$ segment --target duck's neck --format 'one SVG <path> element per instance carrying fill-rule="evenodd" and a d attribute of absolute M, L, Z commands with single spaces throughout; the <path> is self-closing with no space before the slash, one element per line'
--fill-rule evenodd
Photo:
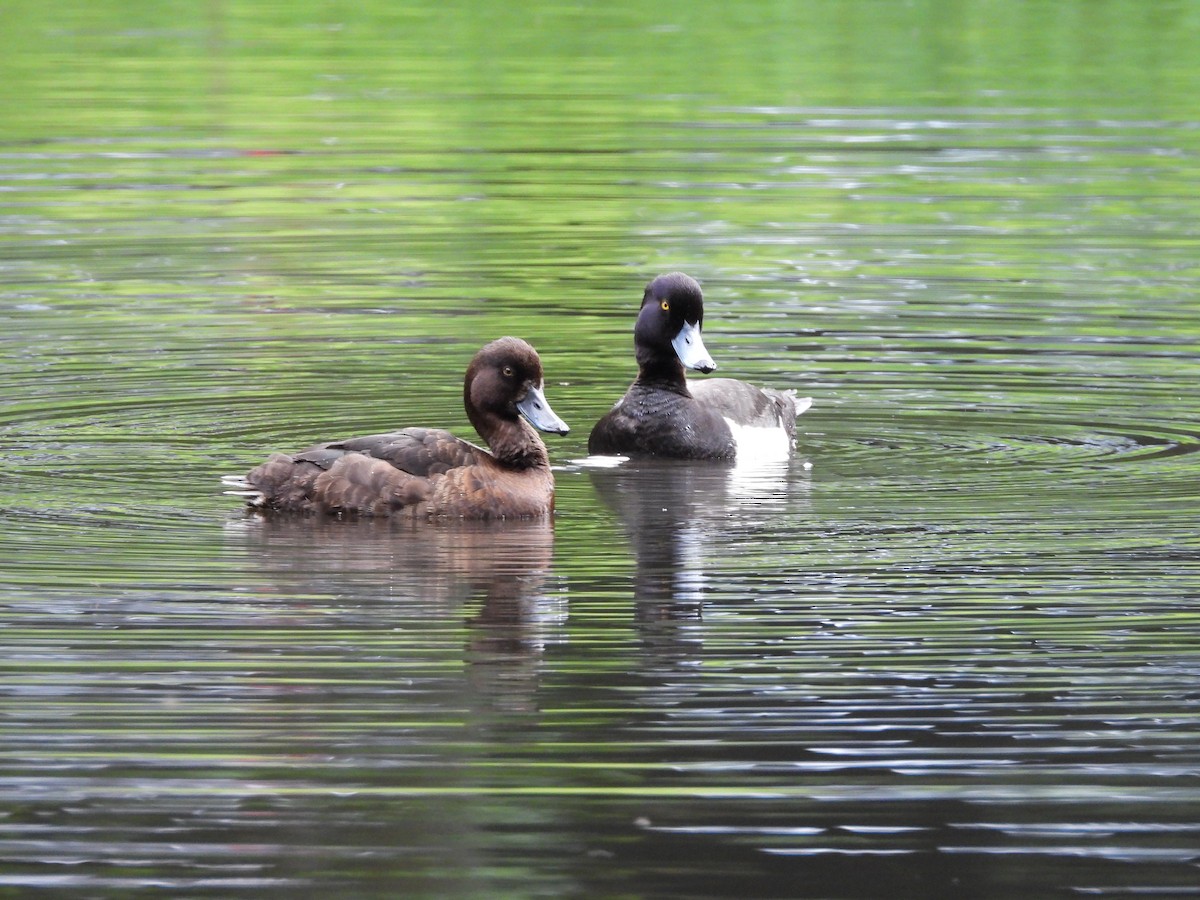
<path fill-rule="evenodd" d="M 669 359 L 639 353 L 639 372 L 635 384 L 644 387 L 669 390 L 684 396 L 691 396 L 687 386 L 684 367 L 674 355 Z"/>
<path fill-rule="evenodd" d="M 497 461 L 507 466 L 520 469 L 549 468 L 548 451 L 535 429 L 522 419 L 505 419 L 494 416 L 481 416 L 479 421 L 472 421 L 477 430 L 487 443 Z"/>

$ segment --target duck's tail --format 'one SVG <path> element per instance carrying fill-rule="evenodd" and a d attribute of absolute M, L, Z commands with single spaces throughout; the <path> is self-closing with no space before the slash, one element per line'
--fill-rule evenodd
<path fill-rule="evenodd" d="M 267 502 L 264 492 L 253 487 L 244 475 L 226 475 L 221 477 L 222 484 L 231 489 L 223 492 L 224 494 L 243 498 L 248 505 L 254 507 L 261 507 Z"/>
<path fill-rule="evenodd" d="M 810 408 L 813 402 L 812 397 L 798 397 L 795 389 L 781 389 L 766 388 L 763 393 L 776 398 L 776 407 L 780 418 L 784 418 L 788 400 L 794 406 L 794 416 L 798 417 Z"/>

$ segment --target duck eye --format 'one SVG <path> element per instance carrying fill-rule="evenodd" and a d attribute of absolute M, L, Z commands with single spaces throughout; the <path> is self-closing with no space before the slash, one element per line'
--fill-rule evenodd
<path fill-rule="evenodd" d="M 670 305 L 669 301 L 664 299 L 660 302 L 660 306 L 663 311 L 670 311 Z"/>
<path fill-rule="evenodd" d="M 502 373 L 505 377 L 509 377 L 511 378 L 514 374 L 514 370 L 512 366 L 506 366 L 502 368 Z"/>

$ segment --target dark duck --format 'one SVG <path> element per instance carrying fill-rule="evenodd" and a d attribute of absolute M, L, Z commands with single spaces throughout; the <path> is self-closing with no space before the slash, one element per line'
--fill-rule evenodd
<path fill-rule="evenodd" d="M 528 518 L 550 514 L 554 506 L 554 482 L 545 445 L 534 429 L 564 435 L 570 430 L 545 401 L 543 368 L 536 350 L 523 340 L 506 336 L 484 346 L 469 363 L 464 380 L 464 404 L 468 418 L 490 449 L 482 448 L 441 429 L 415 428 L 319 444 L 296 454 L 275 453 L 245 476 L 224 479 L 249 505 L 260 509 L 347 516 L 409 516 L 419 519 L 457 518 L 468 519 Z"/>
<path fill-rule="evenodd" d="M 687 380 L 685 368 L 708 374 L 717 367 L 702 342 L 703 297 L 700 285 L 684 273 L 672 273 L 659 276 L 647 284 L 634 331 L 638 376 L 623 397 L 595 425 L 589 438 L 588 453 L 687 459 L 736 460 L 752 457 L 776 458 L 789 456 L 795 444 L 795 418 L 812 404 L 809 398 L 796 398 L 796 391 L 762 388 L 734 379 Z"/>

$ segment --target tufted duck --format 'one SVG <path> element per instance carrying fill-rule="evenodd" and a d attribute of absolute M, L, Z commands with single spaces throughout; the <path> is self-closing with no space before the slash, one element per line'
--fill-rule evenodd
<path fill-rule="evenodd" d="M 252 507 L 337 515 L 439 517 L 478 519 L 541 516 L 554 510 L 554 482 L 545 445 L 530 425 L 544 431 L 565 435 L 570 428 L 552 411 L 543 394 L 543 370 L 536 350 L 523 340 L 507 336 L 486 344 L 468 365 L 464 383 L 464 403 L 468 418 L 491 449 L 484 449 L 439 429 L 411 428 L 389 433 L 320 444 L 296 454 L 275 453 L 244 477 L 232 476 L 223 480 Z"/>
<path fill-rule="evenodd" d="M 635 382 L 609 412 L 597 422 L 589 437 L 589 453 L 698 459 L 736 459 L 756 455 L 774 457 L 789 455 L 795 444 L 795 418 L 812 404 L 809 398 L 797 398 L 794 390 L 760 389 L 742 381 L 723 378 L 689 382 L 685 377 L 684 367 L 707 373 L 717 368 L 702 342 L 703 300 L 700 284 L 682 272 L 660 275 L 646 286 L 634 334 L 639 373 Z"/>

